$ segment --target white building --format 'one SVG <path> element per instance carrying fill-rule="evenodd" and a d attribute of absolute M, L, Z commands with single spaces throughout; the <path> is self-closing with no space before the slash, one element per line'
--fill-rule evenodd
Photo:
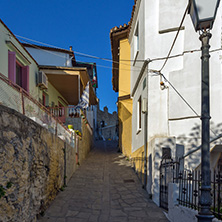
<path fill-rule="evenodd" d="M 148 192 L 152 194 L 154 202 L 159 203 L 159 168 L 162 157 L 162 148 L 167 147 L 171 148 L 172 158 L 178 157 L 200 145 L 201 131 L 201 59 L 199 33 L 195 32 L 190 16 L 187 14 L 174 47 L 171 54 L 172 58 L 169 59 L 161 72 L 169 82 L 165 82 L 162 76 L 155 73 L 151 70 L 160 70 L 165 62 L 162 58 L 166 57 L 170 49 L 178 29 L 189 0 L 172 1 L 168 0 L 161 1 L 141 0 L 136 0 L 131 20 L 131 26 L 129 34 L 129 40 L 131 47 L 131 95 L 133 99 L 132 132 L 132 150 L 133 152 L 144 147 L 144 131 L 147 126 L 148 148 L 148 183 L 147 188 Z M 210 70 L 210 92 L 211 126 L 211 138 L 221 133 L 222 117 L 222 86 L 221 63 L 221 50 L 216 50 L 221 48 L 221 7 L 220 7 L 215 21 L 210 42 L 211 47 Z M 199 151 L 185 158 L 184 167 L 188 169 L 193 169 L 199 166 L 200 160 L 200 151 Z M 144 115 L 141 111 L 142 102 L 144 98 L 148 99 L 147 107 L 148 111 L 148 124 L 144 127 Z M 189 105 L 189 107 L 179 95 L 180 93 Z M 216 161 L 212 167 L 216 167 L 218 161 Z M 216 144 L 211 144 L 212 150 Z M 217 140 L 217 145 L 221 142 Z M 169 81 L 174 87 L 170 86 Z M 219 159 L 220 155 L 215 158 Z"/>

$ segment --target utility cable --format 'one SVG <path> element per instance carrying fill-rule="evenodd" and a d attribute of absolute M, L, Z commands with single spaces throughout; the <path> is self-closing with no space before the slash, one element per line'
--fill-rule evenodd
<path fill-rule="evenodd" d="M 179 27 L 173 42 L 168 54 L 166 59 L 162 67 L 159 71 L 161 72 L 165 66 L 173 49 L 177 39 L 180 31 L 182 27 L 183 23 L 185 19 L 185 17 L 189 9 L 190 5 L 190 0 L 187 6 L 182 19 Z"/>
<path fill-rule="evenodd" d="M 116 61 L 115 61 L 111 59 L 100 57 L 83 53 L 76 51 L 74 51 L 74 53 L 80 56 L 87 57 L 87 58 L 91 58 L 99 60 L 101 60 L 114 63 L 124 65 L 129 66 L 131 67 L 132 65 Z M 59 49 L 63 49 L 62 48 L 54 46 L 55 45 L 52 45 L 38 41 L 28 38 L 17 35 L 14 35 L 17 37 L 21 39 L 25 42 L 24 39 L 30 41 L 30 42 L 34 42 L 40 44 L 50 47 Z M 134 66 L 132 66 L 139 69 L 142 67 Z M 34 46 L 33 44 L 30 45 Z M 31 44 L 28 42 L 27 42 L 27 43 Z"/>
<path fill-rule="evenodd" d="M 39 50 L 41 50 L 48 53 L 53 55 L 56 56 L 60 57 L 64 59 L 66 58 L 63 56 L 50 51 L 51 50 L 44 49 L 39 46 L 31 44 L 32 46 L 33 47 Z M 96 66 L 99 67 L 110 69 L 118 70 L 131 71 L 130 69 L 119 68 L 106 66 L 100 65 L 96 63 Z M 78 60 L 76 60 L 77 62 L 86 63 L 86 62 Z M 30 42 L 23 40 L 23 42 L 28 43 Z"/>
<path fill-rule="evenodd" d="M 195 114 L 198 118 L 201 118 L 200 114 L 199 116 L 198 114 L 193 108 L 186 100 L 179 92 L 173 85 L 164 75 L 165 74 L 159 73 L 159 75 L 161 75 L 164 79 L 173 89 L 179 96 L 187 105 Z M 215 136 L 219 136 L 211 129 L 210 130 Z"/>
<path fill-rule="evenodd" d="M 141 69 L 141 67 L 129 65 L 129 64 L 122 63 L 121 61 L 130 62 L 134 62 L 134 60 L 127 60 L 121 59 L 120 62 L 111 59 L 95 56 L 79 52 L 73 51 L 77 54 L 84 57 L 97 59 L 101 60 L 108 61 L 118 64 L 120 64 L 128 66 L 135 68 Z M 194 49 L 192 50 L 187 50 L 183 52 L 180 54 L 173 55 L 171 56 L 169 55 L 165 57 L 159 57 L 151 59 L 150 58 L 151 63 L 153 61 L 163 60 L 167 60 L 173 58 L 184 56 L 185 54 L 197 52 L 202 51 L 199 49 Z M 16 35 L 17 37 L 22 39 L 22 41 L 30 44 L 29 40 L 30 41 L 40 44 L 50 47 L 59 49 L 64 50 L 64 49 L 45 43 L 31 39 L 17 35 Z M 211 50 L 208 52 L 212 53 L 214 52 L 221 51 L 222 49 L 222 48 L 218 48 L 218 49 Z M 137 60 L 137 62 L 143 62 L 147 60 L 145 60 Z M 101 66 L 105 68 L 111 69 L 112 67 L 111 67 Z M 31 44 L 34 47 L 38 47 L 37 45 Z M 114 69 L 119 70 L 118 68 L 112 68 Z M 12 35 L 8 33 L 7 33 L 5 34 Z M 24 39 L 28 40 L 29 41 L 25 41 Z M 160 71 L 163 69 L 159 70 Z M 40 47 L 39 49 L 41 49 Z M 58 54 L 57 56 L 59 56 Z M 123 70 L 122 68 L 121 70 Z M 125 68 L 124 70 L 126 70 Z M 129 71 L 128 69 L 127 71 Z"/>
<path fill-rule="evenodd" d="M 172 84 L 161 72 L 160 74 L 164 79 L 173 89 L 179 96 L 187 105 L 195 114 L 196 116 L 200 118 L 200 114 L 199 116 L 198 114 L 193 108 L 186 100 L 179 92 Z"/>
<path fill-rule="evenodd" d="M 191 53 L 200 51 L 199 49 L 195 50 L 185 51 L 183 53 L 171 56 L 170 56 L 175 44 L 177 39 L 183 23 L 185 19 L 185 17 L 190 5 L 190 1 L 186 9 L 182 19 L 176 35 L 173 42 L 168 54 L 166 57 L 162 57 L 156 58 L 151 59 L 151 63 L 153 61 L 161 60 L 165 60 L 164 64 L 163 65 L 159 71 L 155 70 L 153 70 L 151 71 L 155 74 L 153 75 L 161 75 L 164 79 L 165 81 L 169 83 L 169 84 L 173 89 L 187 105 L 195 114 L 196 116 L 200 118 L 200 117 L 197 113 L 193 108 L 185 99 L 173 85 L 161 72 L 165 66 L 168 60 L 168 59 L 177 57 L 182 56 L 187 53 Z M 84 53 L 78 52 L 75 51 L 75 53 L 85 57 L 97 59 L 111 62 L 119 64 L 123 64 L 123 63 L 116 61 L 114 61 L 111 59 L 104 58 L 96 56 L 90 55 Z M 34 40 L 24 37 L 18 35 L 14 35 L 17 37 L 23 39 L 24 43 L 25 41 L 24 39 L 40 44 L 59 49 L 63 49 L 49 44 Z M 105 68 L 120 70 L 119 68 L 104 66 L 98 65 L 97 63 L 97 67 L 98 66 Z M 222 48 L 217 48 L 219 49 L 212 50 L 209 52 L 214 52 L 221 51 L 222 49 Z M 217 136 L 217 134 L 211 129 L 210 129 L 213 134 Z M 146 60 L 137 60 L 137 62 L 143 62 Z M 119 60 L 122 61 L 135 61 L 133 60 Z M 12 35 L 10 33 L 5 33 L 10 36 Z M 38 47 L 42 50 L 45 50 L 40 47 Z M 53 54 L 59 56 L 58 54 L 55 54 L 51 52 Z M 34 45 L 33 46 L 37 47 L 39 46 Z M 49 52 L 50 51 L 46 50 L 45 51 Z M 132 65 L 124 64 L 130 66 Z M 120 69 L 122 70 L 126 70 L 126 69 Z M 63 58 L 65 57 L 60 56 Z M 134 68 L 136 67 L 134 66 L 133 66 Z M 129 70 L 127 70 L 127 71 L 131 71 Z"/>

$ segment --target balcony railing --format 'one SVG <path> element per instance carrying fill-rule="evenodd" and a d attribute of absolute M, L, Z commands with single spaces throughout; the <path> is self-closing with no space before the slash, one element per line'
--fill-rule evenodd
<path fill-rule="evenodd" d="M 80 117 L 80 110 L 75 108 L 77 107 L 75 106 L 68 106 L 66 107 L 48 107 L 48 110 L 49 108 L 51 114 L 55 116 L 63 123 L 67 122 L 66 121 L 66 118 L 71 117 L 76 118 Z"/>
<path fill-rule="evenodd" d="M 17 111 L 30 118 L 41 125 L 46 128 L 52 133 L 58 136 L 61 136 L 65 141 L 74 146 L 74 139 L 73 135 L 64 124 L 64 119 L 66 115 L 66 112 L 64 107 L 58 109 L 58 115 L 55 115 L 55 110 L 50 111 L 50 109 L 44 106 L 38 101 L 34 98 L 25 90 L 8 79 L 7 77 L 0 73 L 0 104 L 4 105 Z"/>

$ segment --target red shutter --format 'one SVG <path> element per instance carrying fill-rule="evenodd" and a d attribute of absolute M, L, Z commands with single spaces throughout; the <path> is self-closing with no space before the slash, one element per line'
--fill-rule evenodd
<path fill-rule="evenodd" d="M 9 51 L 8 54 L 8 78 L 14 83 L 16 83 L 16 53 L 14 52 Z"/>
<path fill-rule="evenodd" d="M 29 66 L 25 66 L 23 67 L 22 68 L 22 88 L 26 90 L 28 93 L 29 91 Z"/>

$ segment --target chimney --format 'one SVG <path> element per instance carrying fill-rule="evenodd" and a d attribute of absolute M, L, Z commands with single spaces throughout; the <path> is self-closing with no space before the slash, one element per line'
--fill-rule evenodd
<path fill-rule="evenodd" d="M 72 46 L 70 46 L 69 49 L 70 51 L 74 51 L 72 49 Z"/>

